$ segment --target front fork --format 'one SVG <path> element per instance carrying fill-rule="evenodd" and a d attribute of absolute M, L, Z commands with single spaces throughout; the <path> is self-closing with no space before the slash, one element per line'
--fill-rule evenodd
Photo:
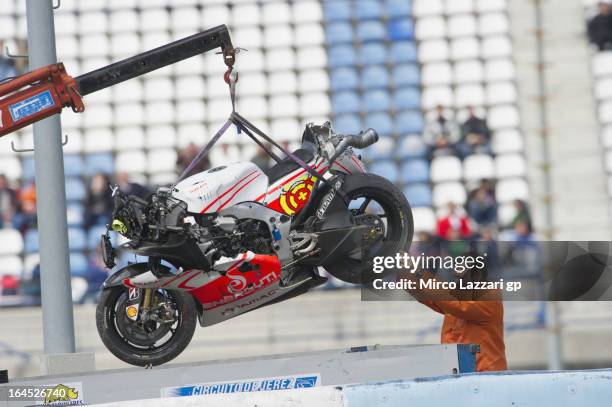
<path fill-rule="evenodd" d="M 146 319 L 152 307 L 157 305 L 158 298 L 154 294 L 154 288 L 145 288 L 141 289 L 132 287 L 128 289 L 128 301 L 125 310 L 127 317 L 133 321 L 137 321 L 139 316 L 143 319 Z"/>

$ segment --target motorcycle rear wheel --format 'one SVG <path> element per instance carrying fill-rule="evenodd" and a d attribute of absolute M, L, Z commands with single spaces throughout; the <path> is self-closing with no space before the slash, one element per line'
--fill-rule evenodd
<path fill-rule="evenodd" d="M 124 286 L 114 286 L 103 290 L 100 296 L 96 311 L 96 323 L 98 332 L 102 341 L 108 350 L 121 360 L 127 363 L 138 366 L 151 366 L 160 365 L 174 359 L 187 347 L 193 336 L 196 327 L 197 313 L 193 299 L 188 295 L 178 291 L 164 290 L 163 294 L 167 300 L 172 302 L 175 309 L 175 321 L 169 328 L 158 323 L 150 324 L 151 321 L 139 326 L 133 321 L 127 318 L 124 305 L 129 291 Z M 161 334 L 170 334 L 170 338 L 165 341 L 160 345 L 149 343 Z M 163 291 L 158 291 L 155 295 L 161 295 Z"/>
<path fill-rule="evenodd" d="M 395 256 L 396 253 L 409 250 L 414 235 L 414 222 L 411 208 L 405 196 L 396 186 L 386 179 L 374 174 L 362 174 L 357 177 L 353 177 L 349 185 L 345 184 L 343 190 L 347 198 L 353 203 L 357 202 L 360 208 L 352 210 L 353 216 L 358 215 L 359 211 L 366 215 L 372 202 L 384 211 L 385 225 L 385 237 L 375 252 L 371 252 L 368 259 L 357 259 L 346 255 L 332 265 L 325 265 L 326 271 L 333 276 L 345 282 L 356 284 L 366 284 L 376 277 L 371 271 L 371 258 L 378 256 Z"/>

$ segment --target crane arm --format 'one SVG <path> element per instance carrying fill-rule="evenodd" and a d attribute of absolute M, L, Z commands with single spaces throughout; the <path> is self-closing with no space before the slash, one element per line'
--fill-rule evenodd
<path fill-rule="evenodd" d="M 232 70 L 235 60 L 235 50 L 232 44 L 228 29 L 224 24 L 216 27 L 193 35 L 101 68 L 74 78 L 67 73 L 62 63 L 58 63 L 39 68 L 13 79 L 0 83 L 0 136 L 8 134 L 50 116 L 61 112 L 64 107 L 70 107 L 76 112 L 82 112 L 85 108 L 81 97 L 189 58 L 218 48 L 222 51 L 224 62 L 228 67 L 228 73 Z"/>

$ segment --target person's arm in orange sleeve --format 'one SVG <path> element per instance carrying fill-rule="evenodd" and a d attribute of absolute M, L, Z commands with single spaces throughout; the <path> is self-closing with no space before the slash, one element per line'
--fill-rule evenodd
<path fill-rule="evenodd" d="M 488 301 L 428 301 L 433 302 L 436 307 L 441 310 L 440 313 L 449 314 L 461 319 L 473 321 L 479 321 L 484 322 L 490 320 L 494 315 L 494 309 Z M 437 309 L 428 304 L 424 304 L 437 311 Z"/>
<path fill-rule="evenodd" d="M 453 298 L 448 296 L 448 293 L 441 290 L 429 290 L 418 288 L 411 290 L 407 290 L 416 300 L 437 312 L 443 314 L 445 313 L 443 309 L 438 306 L 439 301 L 430 300 L 433 298 L 453 300 Z M 400 277 L 405 279 L 415 281 L 418 285 L 420 280 L 424 280 L 435 279 L 434 275 L 430 272 L 423 272 L 420 278 L 417 274 L 408 272 L 400 274 Z"/>
<path fill-rule="evenodd" d="M 409 291 L 412 296 L 424 305 L 441 314 L 449 314 L 462 319 L 476 321 L 488 321 L 494 315 L 494 310 L 487 301 L 458 301 L 454 295 L 449 290 L 429 290 L 417 289 Z M 435 279 L 435 276 L 429 272 L 424 272 L 420 279 Z M 411 274 L 411 279 L 418 281 L 418 277 L 414 274 Z"/>

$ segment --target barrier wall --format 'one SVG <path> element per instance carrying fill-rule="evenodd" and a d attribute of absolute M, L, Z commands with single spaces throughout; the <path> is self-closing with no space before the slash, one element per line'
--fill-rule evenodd
<path fill-rule="evenodd" d="M 127 402 L 119 405 L 127 407 L 134 407 L 144 405 L 148 407 L 197 406 L 204 405 L 208 407 L 279 406 L 363 407 L 380 406 L 384 407 L 407 406 L 416 407 L 453 406 L 488 407 L 494 405 L 534 407 L 547 406 L 602 406 L 609 405 L 612 395 L 612 369 L 605 370 L 548 372 L 508 372 L 496 374 L 473 374 L 439 377 L 373 384 L 366 384 L 253 393 L 240 393 L 225 395 L 215 395 Z M 119 407 L 118 403 L 104 404 L 105 407 Z"/>
<path fill-rule="evenodd" d="M 53 401 L 73 404 L 84 403 L 91 404 L 112 402 L 122 406 L 127 400 L 139 400 L 165 397 L 244 392 L 254 393 L 279 389 L 308 388 L 327 386 L 343 386 L 348 384 L 372 382 L 384 382 L 475 371 L 476 362 L 473 345 L 443 345 L 391 346 L 358 347 L 345 350 L 335 350 L 219 360 L 184 364 L 169 364 L 148 369 L 138 368 L 107 370 L 10 380 L 8 384 L 0 384 L 0 407 L 15 407 L 35 404 L 22 400 L 5 403 L 11 390 L 28 386 L 43 386 L 70 390 L 69 395 Z"/>

